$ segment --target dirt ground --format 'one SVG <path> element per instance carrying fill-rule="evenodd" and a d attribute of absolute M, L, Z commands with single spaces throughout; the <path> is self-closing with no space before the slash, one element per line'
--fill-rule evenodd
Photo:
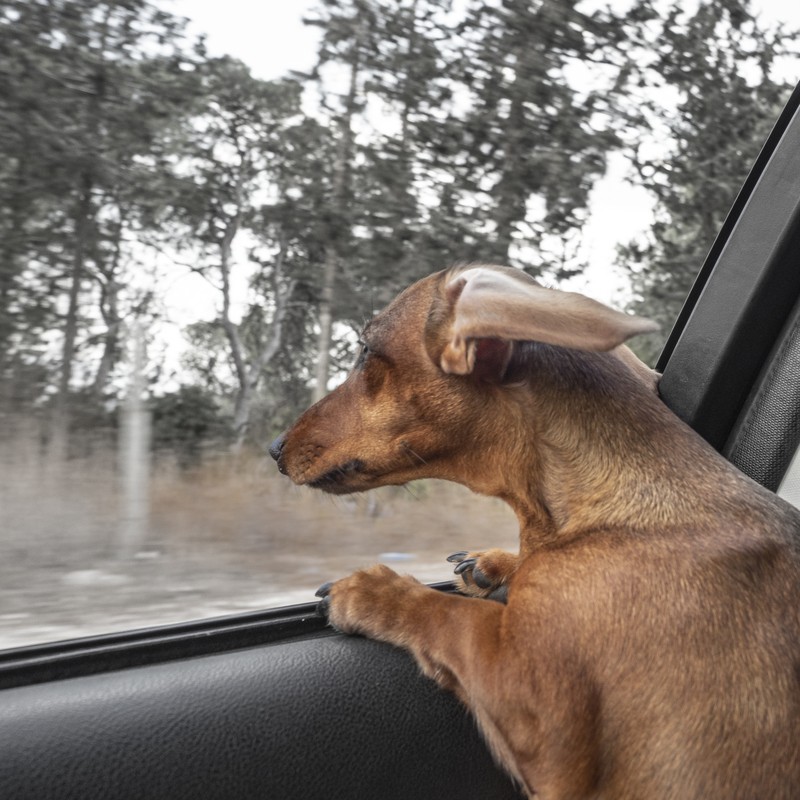
<path fill-rule="evenodd" d="M 150 480 L 149 516 L 144 538 L 129 557 L 120 557 L 120 492 L 113 456 L 96 455 L 55 469 L 29 451 L 0 459 L 0 649 L 310 601 L 318 585 L 378 560 L 425 581 L 448 580 L 453 568 L 444 560 L 451 551 L 497 546 L 515 550 L 516 522 L 510 510 L 498 500 L 476 496 L 456 485 L 426 480 L 401 489 L 393 487 L 353 497 L 337 498 L 294 486 L 263 459 L 215 459 L 189 474 L 162 463 Z"/>

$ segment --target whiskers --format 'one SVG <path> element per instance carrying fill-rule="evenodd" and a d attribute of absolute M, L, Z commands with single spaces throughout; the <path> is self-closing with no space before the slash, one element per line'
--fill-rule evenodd
<path fill-rule="evenodd" d="M 409 445 L 407 441 L 402 441 L 401 444 L 402 449 L 413 466 L 417 466 L 419 464 L 426 465 L 427 461 Z M 402 486 L 403 490 L 409 494 L 413 499 L 418 501 L 422 498 L 411 488 L 411 484 L 403 484 Z"/>

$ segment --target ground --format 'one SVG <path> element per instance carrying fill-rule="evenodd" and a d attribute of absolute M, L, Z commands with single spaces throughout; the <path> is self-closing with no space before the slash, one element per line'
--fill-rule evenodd
<path fill-rule="evenodd" d="M 0 464 L 0 507 L 2 515 L 0 546 L 0 649 L 310 601 L 317 586 L 378 560 L 424 581 L 448 580 L 453 572 L 445 557 L 458 549 L 516 548 L 516 522 L 510 510 L 498 500 L 473 495 L 461 486 L 429 481 L 341 499 L 295 486 L 276 472 L 273 462 L 259 458 L 211 458 L 200 468 L 183 472 L 170 463 L 160 463 L 151 476 L 149 512 L 142 539 L 129 555 L 121 553 L 119 482 L 112 456 L 92 455 L 55 468 L 33 455 L 18 452 Z"/>

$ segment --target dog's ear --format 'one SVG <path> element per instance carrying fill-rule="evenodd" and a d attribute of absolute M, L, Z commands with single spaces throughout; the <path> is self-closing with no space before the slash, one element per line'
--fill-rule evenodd
<path fill-rule="evenodd" d="M 649 320 L 619 312 L 579 294 L 544 288 L 523 272 L 509 268 L 487 267 L 470 268 L 452 275 L 445 288 L 445 293 L 452 305 L 452 315 L 445 345 L 440 358 L 440 366 L 445 372 L 462 375 L 479 372 L 501 375 L 509 361 L 513 341 L 533 341 L 591 351 L 609 351 L 635 335 L 656 330 L 658 325 Z"/>

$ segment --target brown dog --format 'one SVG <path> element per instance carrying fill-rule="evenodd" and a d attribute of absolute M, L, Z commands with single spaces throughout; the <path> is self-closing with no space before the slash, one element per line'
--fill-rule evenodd
<path fill-rule="evenodd" d="M 441 593 L 380 565 L 323 587 L 330 622 L 341 631 L 366 635 L 410 650 L 426 674 L 458 696 L 475 715 L 494 754 L 533 798 L 667 799 L 800 798 L 800 514 L 738 472 L 667 409 L 656 396 L 656 377 L 621 342 L 652 327 L 648 321 L 618 313 L 579 295 L 544 289 L 517 270 L 481 265 L 439 272 L 413 285 L 367 325 L 357 363 L 345 383 L 310 409 L 270 448 L 282 471 L 296 482 L 340 494 L 427 477 L 448 479 L 509 502 L 520 522 L 520 555 L 495 550 L 454 556 L 465 593 L 484 596 L 507 586 L 507 604 Z"/>

